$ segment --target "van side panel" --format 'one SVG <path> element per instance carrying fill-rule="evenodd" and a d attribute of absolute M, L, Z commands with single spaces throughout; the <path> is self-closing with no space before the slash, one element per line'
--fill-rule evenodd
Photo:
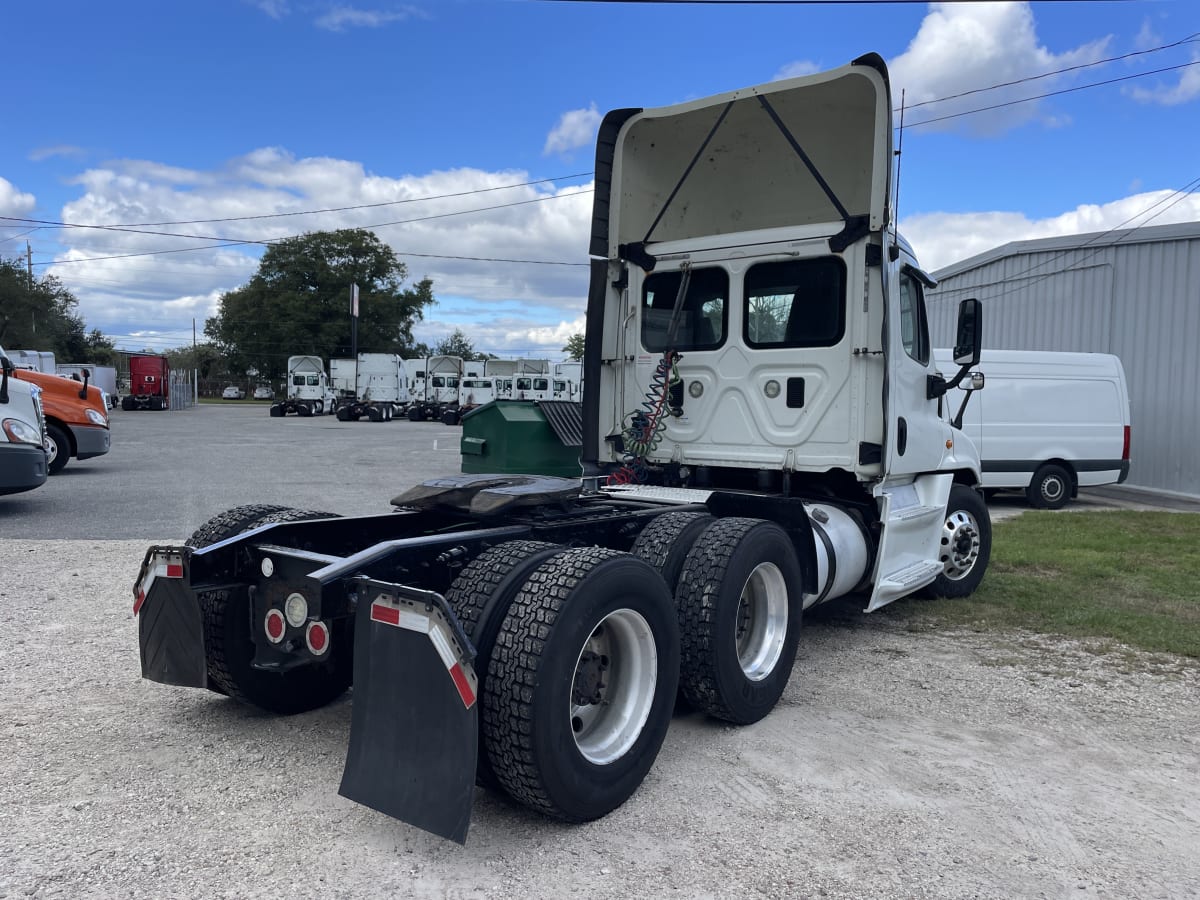
<path fill-rule="evenodd" d="M 969 400 L 962 427 L 980 451 L 984 488 L 1027 488 L 1039 467 L 1049 462 L 1065 466 L 1079 488 L 1123 482 L 1126 466 L 1122 459 L 1125 443 L 1125 429 L 1130 423 L 1128 392 L 1120 360 L 1113 355 L 1022 351 L 984 351 L 978 369 L 986 378 L 985 388 Z M 951 370 L 950 351 L 937 349 L 934 356 L 943 372 Z M 963 396 L 959 390 L 950 397 L 950 413 L 956 412 Z"/>

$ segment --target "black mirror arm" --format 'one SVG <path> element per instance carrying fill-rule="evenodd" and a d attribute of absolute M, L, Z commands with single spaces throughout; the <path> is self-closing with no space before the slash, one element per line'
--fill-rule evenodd
<path fill-rule="evenodd" d="M 939 398 L 951 390 L 958 387 L 974 365 L 968 364 L 960 367 L 958 372 L 949 382 L 939 374 L 934 374 L 927 376 L 927 399 Z"/>

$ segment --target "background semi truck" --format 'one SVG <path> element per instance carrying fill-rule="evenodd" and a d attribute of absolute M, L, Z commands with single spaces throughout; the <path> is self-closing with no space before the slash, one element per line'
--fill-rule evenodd
<path fill-rule="evenodd" d="M 108 414 L 102 391 L 89 383 L 86 377 L 78 382 L 66 377 L 14 367 L 11 377 L 37 386 L 40 390 L 38 397 L 43 415 L 48 472 L 52 475 L 61 471 L 72 457 L 81 461 L 109 453 L 111 442 Z"/>
<path fill-rule="evenodd" d="M 313 709 L 354 687 L 350 736 L 340 793 L 447 839 L 466 840 L 476 781 L 543 814 L 569 821 L 597 819 L 624 802 L 640 785 L 661 749 L 679 691 L 694 710 L 737 725 L 767 716 L 783 694 L 795 662 L 804 609 L 847 595 L 873 610 L 917 590 L 962 597 L 976 589 L 989 561 L 991 533 L 975 448 L 942 414 L 946 393 L 978 362 L 982 313 L 975 299 L 960 304 L 955 376 L 947 382 L 933 366 L 923 294 L 932 284 L 895 231 L 891 205 L 892 103 L 884 61 L 873 53 L 839 69 L 656 109 L 622 109 L 607 114 L 598 130 L 579 479 L 529 475 L 447 475 L 396 495 L 394 513 L 350 518 L 271 506 L 238 507 L 203 524 L 184 545 L 149 547 L 134 586 L 143 676 L 160 682 L 203 688 L 282 714 Z M 795 735 L 797 765 L 804 765 L 803 735 Z"/>
<path fill-rule="evenodd" d="M 35 384 L 14 377 L 15 367 L 6 353 L 0 347 L 0 496 L 33 490 L 44 484 L 48 476 L 48 463 L 40 397 L 41 389 Z"/>
<path fill-rule="evenodd" d="M 338 401 L 337 415 L 338 421 L 356 421 L 363 418 L 375 422 L 391 421 L 398 410 L 407 406 L 410 400 L 407 374 L 401 359 L 397 354 L 377 353 L 360 353 L 355 368 L 355 395 L 351 399 Z"/>
<path fill-rule="evenodd" d="M 129 360 L 129 372 L 130 386 L 129 393 L 122 398 L 121 406 L 124 411 L 143 410 L 161 411 L 169 408 L 170 362 L 164 357 L 153 355 L 130 355 Z"/>
<path fill-rule="evenodd" d="M 311 355 L 289 356 L 287 367 L 288 372 L 285 398 L 271 405 L 269 412 L 270 417 L 281 417 L 291 414 L 306 417 L 335 412 L 337 399 L 326 373 L 323 358 Z"/>

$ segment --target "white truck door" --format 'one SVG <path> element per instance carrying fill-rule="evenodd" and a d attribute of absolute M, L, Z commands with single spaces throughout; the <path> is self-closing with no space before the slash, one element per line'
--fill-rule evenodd
<path fill-rule="evenodd" d="M 936 372 L 930 345 L 922 287 L 923 273 L 906 265 L 899 274 L 898 295 L 888 308 L 886 363 L 888 375 L 884 457 L 886 478 L 875 490 L 883 528 L 873 582 L 874 586 L 868 610 L 874 610 L 931 582 L 940 573 L 939 549 L 953 475 L 937 474 L 951 431 L 939 415 L 937 398 L 929 398 L 928 377 Z"/>

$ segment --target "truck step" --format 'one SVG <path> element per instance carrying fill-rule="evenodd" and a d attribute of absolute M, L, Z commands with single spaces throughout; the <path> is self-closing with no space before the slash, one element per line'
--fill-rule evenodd
<path fill-rule="evenodd" d="M 929 582 L 943 570 L 943 565 L 940 561 L 922 560 L 909 565 L 885 576 L 880 580 L 880 587 L 886 590 L 908 590 Z"/>
<path fill-rule="evenodd" d="M 712 491 L 699 489 L 666 487 L 646 485 L 608 485 L 601 490 L 612 496 L 642 498 L 672 504 L 685 504 L 704 503 L 712 495 Z"/>
<path fill-rule="evenodd" d="M 929 518 L 940 517 L 945 514 L 945 508 L 941 506 L 929 506 L 916 505 L 892 510 L 889 517 L 889 522 L 904 521 L 911 521 Z"/>

